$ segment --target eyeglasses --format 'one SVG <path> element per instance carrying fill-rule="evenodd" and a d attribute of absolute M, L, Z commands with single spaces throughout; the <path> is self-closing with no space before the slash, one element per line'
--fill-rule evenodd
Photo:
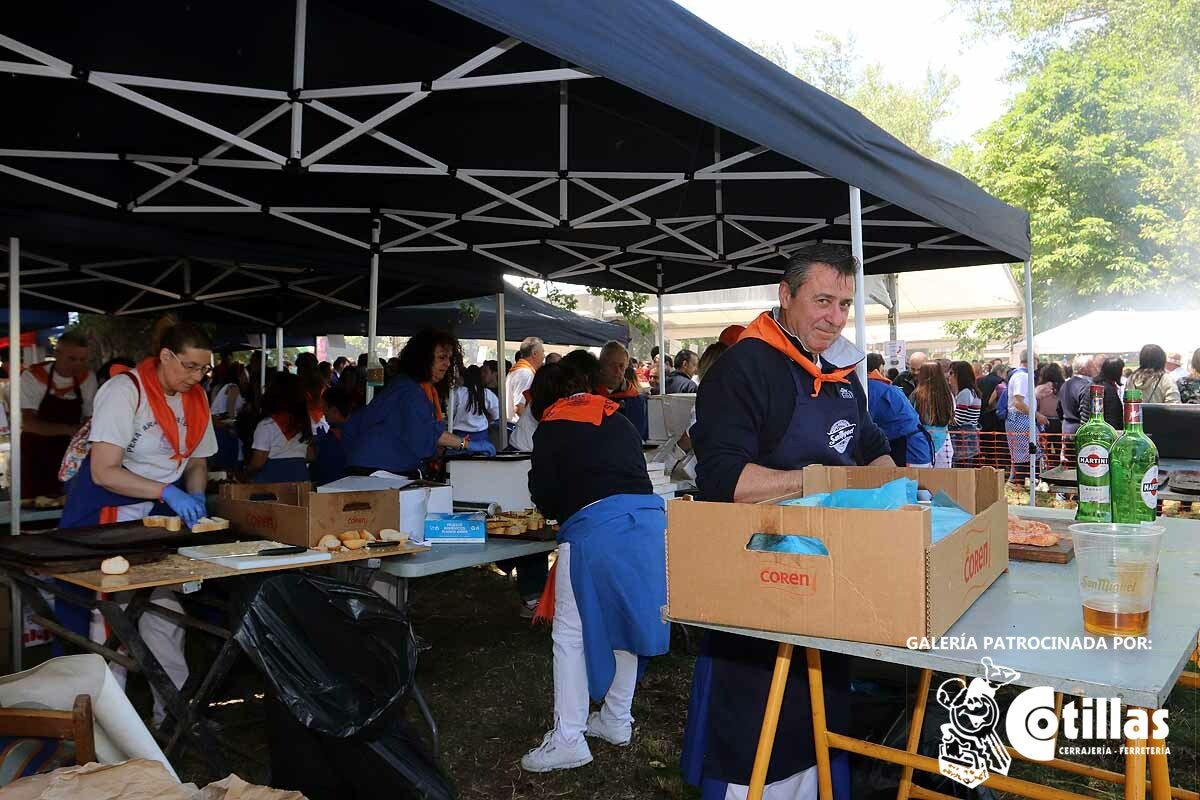
<path fill-rule="evenodd" d="M 202 364 L 198 365 L 182 361 L 177 354 L 170 350 L 166 351 L 176 360 L 185 371 L 192 374 L 199 374 L 201 378 L 209 376 L 213 370 L 212 365 Z"/>

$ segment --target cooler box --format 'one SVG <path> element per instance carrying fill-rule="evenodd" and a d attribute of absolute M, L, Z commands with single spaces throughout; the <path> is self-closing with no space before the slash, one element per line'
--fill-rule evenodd
<path fill-rule="evenodd" d="M 481 504 L 497 503 L 504 511 L 519 511 L 533 506 L 528 487 L 528 476 L 531 456 L 527 453 L 502 453 L 494 457 L 482 458 L 451 458 L 446 461 L 454 501 Z"/>
<path fill-rule="evenodd" d="M 874 488 L 900 477 L 916 478 L 921 489 L 944 491 L 974 517 L 933 545 L 930 508 L 912 505 L 895 511 L 779 506 L 779 499 L 759 504 L 674 501 L 668 503 L 667 553 L 668 615 L 673 621 L 698 622 L 905 647 L 908 638 L 940 637 L 1007 568 L 1007 509 L 1001 472 L 991 467 L 972 470 L 810 466 L 804 470 L 805 496 L 845 488 Z M 751 536 L 761 533 L 818 537 L 824 543 L 829 555 L 805 555 L 747 550 Z"/>

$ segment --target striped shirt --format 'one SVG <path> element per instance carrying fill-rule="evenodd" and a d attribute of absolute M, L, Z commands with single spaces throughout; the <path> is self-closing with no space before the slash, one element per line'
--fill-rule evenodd
<path fill-rule="evenodd" d="M 968 388 L 963 388 L 955 398 L 955 423 L 961 426 L 968 425 L 978 429 L 981 410 L 981 401 L 978 395 Z"/>

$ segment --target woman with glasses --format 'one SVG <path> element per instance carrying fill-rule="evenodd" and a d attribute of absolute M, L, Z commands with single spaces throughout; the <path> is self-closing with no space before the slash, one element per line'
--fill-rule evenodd
<path fill-rule="evenodd" d="M 133 368 L 108 380 L 96 394 L 89 438 L 90 450 L 70 484 L 61 527 L 75 527 L 138 520 L 159 510 L 178 515 L 189 528 L 206 513 L 207 459 L 218 451 L 209 404 L 201 382 L 211 370 L 211 343 L 206 333 L 196 325 L 166 317 L 155 326 L 155 353 Z M 177 687 L 182 687 L 189 674 L 183 650 L 184 628 L 156 614 L 143 614 L 137 623 L 143 640 Z M 87 636 L 90 619 L 89 610 L 60 599 L 56 603 L 57 616 L 68 628 Z M 183 613 L 172 591 L 157 588 L 151 601 L 176 613 Z M 160 722 L 164 713 L 160 698 L 155 697 L 154 720 Z"/>

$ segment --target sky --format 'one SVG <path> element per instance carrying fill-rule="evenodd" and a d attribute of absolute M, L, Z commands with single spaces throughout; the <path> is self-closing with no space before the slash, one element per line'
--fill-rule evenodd
<path fill-rule="evenodd" d="M 795 0 L 678 0 L 682 6 L 728 35 L 744 43 L 749 41 L 780 42 L 788 52 L 793 45 L 811 46 L 814 34 L 823 31 L 843 38 L 852 33 L 862 63 L 881 63 L 893 78 L 911 86 L 922 83 L 928 67 L 944 67 L 960 78 L 952 115 L 935 129 L 936 135 L 952 143 L 968 140 L 973 134 L 1001 115 L 1013 88 L 1002 79 L 1009 63 L 1010 43 L 1004 40 L 981 41 L 970 38 L 971 26 L 964 12 L 953 10 L 949 0 L 838 0 L 832 3 Z"/>

